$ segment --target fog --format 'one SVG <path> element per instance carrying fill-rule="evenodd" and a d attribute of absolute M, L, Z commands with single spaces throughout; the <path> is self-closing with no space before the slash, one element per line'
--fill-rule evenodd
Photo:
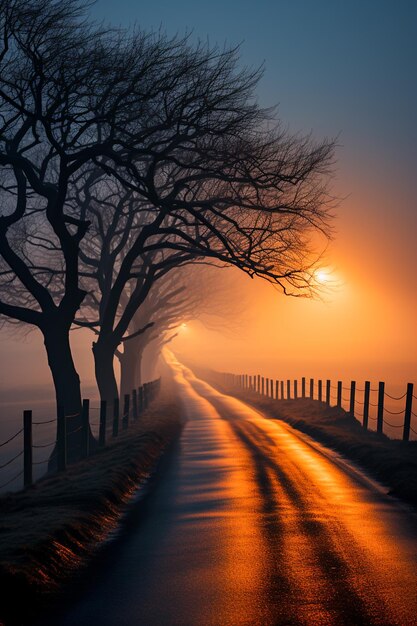
<path fill-rule="evenodd" d="M 384 380 L 387 384 L 400 385 L 417 380 L 417 340 L 414 323 L 415 293 L 400 288 L 400 280 L 394 298 L 385 281 L 373 282 L 372 272 L 364 273 L 355 265 L 361 262 L 357 255 L 329 266 L 333 282 L 323 286 L 322 295 L 311 299 L 287 297 L 265 281 L 247 276 L 238 270 L 216 269 L 214 275 L 218 281 L 218 292 L 213 294 L 214 306 L 206 303 L 197 319 L 179 319 L 176 338 L 170 343 L 170 348 L 181 358 L 216 370 L 251 374 L 255 373 L 279 379 L 309 377 L 348 380 Z M 1 395 L 4 400 L 37 400 L 45 394 L 53 396 L 53 389 L 40 333 L 34 330 L 26 335 L 12 327 L 2 331 L 1 353 Z M 73 330 L 71 337 L 75 361 L 86 394 L 95 395 L 94 370 L 91 347 L 94 336 L 88 329 Z M 200 267 L 195 270 L 203 285 L 213 284 L 213 270 L 208 281 L 206 268 Z M 144 362 L 145 378 L 151 376 Z"/>

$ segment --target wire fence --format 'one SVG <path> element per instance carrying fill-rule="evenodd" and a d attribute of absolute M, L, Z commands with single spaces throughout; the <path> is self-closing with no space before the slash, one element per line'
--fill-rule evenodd
<path fill-rule="evenodd" d="M 404 441 L 409 441 L 412 433 L 417 436 L 417 413 L 413 411 L 413 400 L 417 400 L 413 383 L 408 383 L 405 392 L 399 395 L 394 395 L 387 392 L 385 382 L 379 382 L 377 387 L 371 387 L 370 381 L 366 381 L 363 387 L 358 387 L 356 381 L 351 381 L 349 386 L 344 385 L 342 381 L 307 379 L 278 380 L 264 377 L 258 374 L 254 375 L 213 372 L 220 382 L 227 386 L 239 388 L 252 391 L 275 400 L 289 400 L 303 398 L 310 398 L 345 409 L 360 421 L 365 429 L 369 429 L 369 422 L 376 422 L 376 432 L 387 434 L 385 427 L 399 431 Z M 402 418 L 400 422 L 394 423 L 397 417 Z M 371 415 L 372 409 L 375 409 L 376 415 Z M 394 420 L 386 418 L 393 415 Z M 387 399 L 390 403 L 390 407 L 387 406 Z M 413 427 L 413 417 L 415 426 Z"/>
<path fill-rule="evenodd" d="M 143 385 L 123 397 L 123 411 L 120 411 L 120 402 L 118 398 L 111 402 L 101 401 L 99 406 L 90 406 L 90 399 L 83 400 L 81 410 L 66 414 L 63 407 L 58 407 L 56 417 L 47 420 L 33 421 L 31 410 L 24 410 L 23 415 L 23 427 L 0 443 L 0 449 L 5 458 L 0 465 L 0 492 L 20 480 L 20 486 L 28 487 L 34 483 L 34 467 L 39 468 L 43 466 L 51 471 L 65 471 L 68 464 L 87 458 L 98 448 L 106 446 L 109 441 L 117 437 L 121 430 L 126 431 L 132 421 L 136 421 L 160 391 L 160 378 Z M 37 435 L 38 427 L 56 425 L 56 436 L 46 441 L 40 437 L 35 444 L 32 437 Z"/>

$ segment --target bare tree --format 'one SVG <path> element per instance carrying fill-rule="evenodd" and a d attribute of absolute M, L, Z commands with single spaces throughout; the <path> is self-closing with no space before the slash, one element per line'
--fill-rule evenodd
<path fill-rule="evenodd" d="M 313 233 L 328 235 L 331 213 L 324 183 L 332 158 L 333 144 L 292 137 L 278 127 L 272 128 L 271 113 L 258 107 L 252 95 L 260 74 L 237 70 L 237 51 L 188 46 L 187 41 L 142 33 L 103 32 L 82 20 L 82 5 L 74 0 L 4 0 L 0 9 L 1 42 L 0 57 L 0 160 L 1 192 L 0 247 L 2 278 L 9 289 L 0 302 L 0 314 L 41 329 L 59 402 L 69 413 L 80 413 L 80 385 L 69 345 L 69 330 L 86 295 L 83 272 L 80 266 L 84 241 L 95 219 L 99 227 L 105 199 L 97 193 L 95 210 L 85 202 L 74 208 L 72 191 L 81 179 L 88 195 L 89 177 L 97 169 L 110 181 L 117 181 L 128 194 L 121 197 L 123 207 L 132 202 L 133 224 L 126 220 L 124 245 L 116 255 L 103 300 L 100 295 L 99 333 L 94 348 L 96 370 L 102 389 L 114 383 L 113 356 L 154 281 L 155 264 L 166 269 L 186 259 L 215 259 L 278 284 L 287 293 L 308 292 L 311 286 L 309 242 Z M 123 293 L 130 284 L 129 302 L 122 308 Z"/>
<path fill-rule="evenodd" d="M 185 251 L 165 250 L 166 235 L 158 235 L 158 229 L 152 229 L 146 234 L 148 226 L 152 224 L 158 214 L 154 206 L 133 191 L 124 187 L 118 180 L 109 179 L 96 169 L 77 185 L 76 192 L 72 200 L 76 212 L 92 222 L 80 248 L 80 272 L 87 295 L 75 320 L 76 325 L 89 328 L 96 334 L 96 340 L 93 344 L 96 377 L 101 397 L 111 402 L 119 394 L 113 366 L 113 359 L 118 346 L 131 338 L 128 328 L 137 309 L 143 305 L 153 284 L 173 268 L 193 260 L 195 255 Z M 149 239 L 155 248 L 152 252 L 139 254 Z M 135 328 L 134 336 L 139 335 L 145 329 Z M 165 223 L 175 220 L 175 216 L 166 216 Z M 138 238 L 142 243 L 137 246 Z"/>
<path fill-rule="evenodd" d="M 294 206 L 294 198 L 281 192 L 281 200 L 286 200 L 287 205 L 277 208 L 271 205 L 256 210 L 243 201 L 243 189 L 238 184 L 231 186 L 229 181 L 216 181 L 209 169 L 206 180 L 202 172 L 197 182 L 188 189 L 186 201 L 182 200 L 159 210 L 158 216 L 164 215 L 163 222 L 146 237 L 144 231 L 148 219 L 153 219 L 154 208 L 145 197 L 129 184 L 105 186 L 99 178 L 92 187 L 82 186 L 82 193 L 76 205 L 86 207 L 86 213 L 93 211 L 100 225 L 83 240 L 90 247 L 82 256 L 83 262 L 93 270 L 98 279 L 97 290 L 92 298 L 98 309 L 98 315 L 87 314 L 78 322 L 96 330 L 97 340 L 94 344 L 97 380 L 102 396 L 110 400 L 118 393 L 113 366 L 114 355 L 120 343 L 127 341 L 126 334 L 136 312 L 143 305 L 153 283 L 178 265 L 204 259 L 236 266 L 252 275 L 257 274 L 277 283 L 286 291 L 292 286 L 294 293 L 310 292 L 311 276 L 306 239 L 313 227 L 320 229 L 326 226 L 327 207 L 316 203 L 323 200 L 323 189 L 316 189 L 314 197 L 308 197 L 308 185 L 294 183 L 304 202 L 309 201 L 304 207 Z M 166 173 L 158 179 L 159 191 L 164 192 L 177 183 L 186 184 L 175 171 L 174 184 Z M 233 194 L 229 201 L 231 206 L 221 206 L 230 190 Z M 105 220 L 103 216 L 103 203 L 110 212 Z M 139 238 L 141 246 L 136 246 Z"/>
<path fill-rule="evenodd" d="M 137 169 L 143 147 L 153 144 L 151 136 L 160 133 L 165 123 L 153 114 L 155 102 L 170 85 L 172 64 L 178 64 L 185 42 L 139 33 L 103 32 L 88 25 L 83 18 L 83 4 L 73 0 L 3 0 L 0 9 L 0 173 L 1 195 L 0 246 L 2 276 L 6 289 L 0 303 L 0 315 L 38 327 L 42 332 L 59 404 L 71 415 L 80 411 L 80 381 L 73 362 L 69 342 L 69 331 L 75 315 L 86 293 L 80 284 L 79 257 L 80 244 L 90 224 L 67 210 L 68 191 L 89 164 L 98 163 L 107 173 L 127 169 L 131 178 L 130 161 L 135 154 Z M 52 271 L 46 272 L 40 267 L 39 246 L 35 251 L 24 236 L 27 231 L 37 232 L 40 226 L 44 235 L 42 264 Z"/>
<path fill-rule="evenodd" d="M 129 338 L 123 342 L 123 350 L 117 349 L 116 354 L 120 362 L 121 372 L 121 395 L 127 394 L 142 384 L 142 362 L 146 349 L 148 361 L 156 362 L 163 346 L 170 342 L 177 334 L 181 325 L 198 320 L 209 329 L 226 332 L 235 331 L 243 317 L 244 305 L 244 294 L 240 293 L 238 298 L 234 279 L 220 268 L 202 263 L 195 263 L 173 269 L 154 283 L 143 305 L 139 307 L 131 323 Z M 151 371 L 154 367 L 150 365 L 146 368 Z"/>

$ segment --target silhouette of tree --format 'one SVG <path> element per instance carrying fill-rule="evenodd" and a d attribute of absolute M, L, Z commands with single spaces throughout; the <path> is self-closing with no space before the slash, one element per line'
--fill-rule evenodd
<path fill-rule="evenodd" d="M 59 403 L 72 415 L 80 412 L 80 382 L 71 354 L 68 334 L 85 296 L 91 276 L 82 248 L 94 221 L 98 230 L 106 200 L 95 190 L 95 202 L 73 205 L 74 191 L 81 180 L 87 195 L 98 188 L 95 178 L 99 172 L 100 187 L 117 183 L 122 190 L 120 212 L 130 203 L 133 222 L 126 221 L 117 254 L 111 242 L 109 251 L 116 259 L 100 307 L 99 333 L 93 349 L 102 389 L 114 383 L 113 357 L 137 310 L 144 301 L 154 280 L 155 262 L 164 269 L 192 259 L 214 259 L 276 283 L 286 293 L 308 293 L 311 286 L 309 242 L 313 233 L 329 234 L 331 209 L 324 183 L 332 161 L 333 144 L 289 135 L 278 125 L 272 126 L 272 112 L 260 109 L 253 96 L 260 73 L 237 69 L 237 50 L 220 50 L 202 45 L 191 46 L 186 40 L 139 32 L 105 31 L 89 25 L 83 17 L 83 4 L 72 0 L 4 0 L 0 9 L 0 175 L 1 191 L 0 250 L 3 288 L 0 303 L 0 314 L 41 329 Z M 121 310 L 123 293 L 136 280 L 125 307 Z"/>
<path fill-rule="evenodd" d="M 115 353 L 120 362 L 121 374 L 121 396 L 142 384 L 142 363 L 145 349 L 152 348 L 147 350 L 148 370 L 152 371 L 163 347 L 176 336 L 181 325 L 197 320 L 209 329 L 227 331 L 236 330 L 242 317 L 244 305 L 244 296 L 240 293 L 238 298 L 234 278 L 217 268 L 203 264 L 191 264 L 172 270 L 153 284 L 147 297 L 134 316 L 130 328 L 130 338 L 123 342 L 123 351 L 119 349 Z"/>
<path fill-rule="evenodd" d="M 80 381 L 73 362 L 69 342 L 69 331 L 85 293 L 80 284 L 79 258 L 80 244 L 90 224 L 66 209 L 69 189 L 92 163 L 104 168 L 107 174 L 129 170 L 132 155 L 139 157 L 142 150 L 151 140 L 152 131 L 160 132 L 161 121 L 151 114 L 155 101 L 170 85 L 170 72 L 185 45 L 183 41 L 139 33 L 105 32 L 90 26 L 83 19 L 83 4 L 72 0 L 5 0 L 0 6 L 0 25 L 2 36 L 0 44 L 0 171 L 1 196 L 0 250 L 3 285 L 0 315 L 38 327 L 42 332 L 56 391 L 57 401 L 70 414 L 77 415 L 80 410 Z M 39 252 L 39 239 L 35 246 L 25 233 L 37 233 L 40 227 L 43 233 L 43 257 Z"/>
<path fill-rule="evenodd" d="M 75 1 L 27 0 L 4 0 L 0 10 L 1 41 L 0 56 L 0 164 L 2 212 L 0 223 L 0 248 L 2 276 L 7 290 L 3 289 L 0 310 L 3 316 L 33 325 L 41 330 L 55 386 L 58 405 L 64 406 L 66 412 L 74 416 L 70 429 L 77 429 L 81 402 L 79 378 L 74 365 L 69 344 L 69 331 L 85 293 L 80 284 L 79 259 L 80 244 L 90 224 L 67 210 L 68 192 L 87 166 L 102 160 L 107 173 L 128 168 L 132 155 L 143 147 L 148 133 L 146 111 L 147 103 L 166 86 L 169 65 L 183 46 L 182 42 L 138 33 L 124 37 L 122 33 L 108 33 L 92 28 L 82 19 L 83 5 Z M 43 257 L 39 253 L 39 238 L 33 246 L 33 236 L 41 228 L 43 235 Z M 74 437 L 74 446 L 69 446 L 70 459 L 77 444 Z"/>
<path fill-rule="evenodd" d="M 311 285 L 306 238 L 314 220 L 314 227 L 324 227 L 327 207 L 316 204 L 318 196 L 323 200 L 324 189 L 315 189 L 316 196 L 309 198 L 302 184 L 298 185 L 298 193 L 304 192 L 305 216 L 300 201 L 297 209 L 289 205 L 276 211 L 270 204 L 263 212 L 254 210 L 235 193 L 238 184 L 232 188 L 231 207 L 217 207 L 217 202 L 224 202 L 230 187 L 229 182 L 214 181 L 212 172 L 208 170 L 206 179 L 201 173 L 193 186 L 187 184 L 187 198 L 158 209 L 156 220 L 165 215 L 159 226 L 146 235 L 148 221 L 154 219 L 155 207 L 129 182 L 120 180 L 111 182 L 89 177 L 90 184 L 82 183 L 75 202 L 77 210 L 80 206 L 93 224 L 82 245 L 82 261 L 98 280 L 96 288 L 85 289 L 92 295 L 83 304 L 96 305 L 96 314 L 86 313 L 80 323 L 96 330 L 98 338 L 94 345 L 97 380 L 101 396 L 111 401 L 118 394 L 112 359 L 118 346 L 125 341 L 125 335 L 138 308 L 143 305 L 153 283 L 167 272 L 181 264 L 204 259 L 235 265 L 252 275 L 257 274 L 278 283 L 286 292 L 291 286 L 297 294 L 309 290 Z M 158 178 L 154 172 L 153 186 L 164 193 L 181 182 L 177 162 L 174 174 L 167 175 L 167 166 Z M 180 172 L 184 176 L 190 177 L 189 172 Z M 224 194 L 219 201 L 219 189 Z M 251 192 L 245 182 L 247 195 Z"/>

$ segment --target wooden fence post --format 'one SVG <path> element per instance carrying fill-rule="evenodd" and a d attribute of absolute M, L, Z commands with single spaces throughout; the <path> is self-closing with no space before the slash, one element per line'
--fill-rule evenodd
<path fill-rule="evenodd" d="M 298 380 L 296 379 L 294 379 L 293 383 L 294 395 L 294 399 L 297 399 L 298 397 Z"/>
<path fill-rule="evenodd" d="M 57 410 L 57 467 L 58 471 L 66 471 L 66 421 L 64 407 L 58 405 Z"/>
<path fill-rule="evenodd" d="M 287 398 L 288 400 L 291 399 L 291 384 L 290 380 L 287 379 Z"/>
<path fill-rule="evenodd" d="M 85 457 L 89 457 L 89 399 L 84 399 L 82 403 L 82 425 L 83 441 L 83 454 Z"/>
<path fill-rule="evenodd" d="M 305 398 L 306 394 L 306 378 L 304 377 L 302 377 L 301 382 L 301 392 L 302 398 Z"/>
<path fill-rule="evenodd" d="M 138 418 L 138 414 L 137 397 L 137 393 L 136 389 L 133 389 L 132 392 L 132 400 L 133 416 L 133 420 L 135 420 L 135 422 Z"/>
<path fill-rule="evenodd" d="M 115 398 L 113 404 L 113 429 L 112 433 L 113 437 L 117 437 L 118 436 L 119 426 L 119 398 Z"/>
<path fill-rule="evenodd" d="M 310 393 L 309 397 L 312 399 L 314 399 L 314 379 L 311 378 L 310 381 Z"/>
<path fill-rule="evenodd" d="M 100 400 L 100 414 L 99 437 L 99 446 L 104 448 L 106 441 L 106 432 L 107 410 L 107 402 L 104 400 Z"/>
<path fill-rule="evenodd" d="M 129 420 L 130 400 L 130 395 L 125 393 L 124 398 L 123 417 L 122 424 L 125 431 L 128 427 Z"/>
<path fill-rule="evenodd" d="M 318 381 L 318 399 L 321 403 L 322 401 L 322 381 L 320 378 Z"/>
<path fill-rule="evenodd" d="M 407 386 L 406 405 L 404 418 L 403 439 L 405 441 L 409 441 L 410 434 L 411 418 L 412 411 L 413 389 L 413 383 L 408 383 Z"/>
<path fill-rule="evenodd" d="M 279 381 L 277 380 L 275 380 L 275 399 L 278 400 L 279 392 Z"/>
<path fill-rule="evenodd" d="M 284 400 L 284 382 L 282 379 L 280 382 L 280 390 L 281 400 Z"/>
<path fill-rule="evenodd" d="M 32 438 L 32 410 L 26 410 L 23 412 L 24 444 L 24 488 L 28 487 L 32 485 L 33 479 L 32 473 L 33 461 Z"/>
<path fill-rule="evenodd" d="M 383 430 L 383 422 L 384 406 L 385 382 L 379 382 L 378 389 L 378 399 L 377 422 L 377 432 L 382 434 Z"/>
<path fill-rule="evenodd" d="M 338 381 L 337 384 L 337 407 L 341 408 L 342 406 L 342 381 Z"/>
<path fill-rule="evenodd" d="M 326 380 L 326 404 L 330 405 L 331 401 L 331 380 Z"/>
<path fill-rule="evenodd" d="M 268 398 L 269 394 L 269 378 L 266 378 L 265 381 L 265 394 Z"/>
<path fill-rule="evenodd" d="M 270 379 L 270 396 L 272 400 L 274 396 L 273 391 L 273 379 Z"/>
<path fill-rule="evenodd" d="M 370 385 L 371 385 L 370 381 L 365 381 L 364 394 L 364 399 L 363 420 L 363 427 L 366 431 L 368 428 L 369 411 L 370 395 Z"/>
<path fill-rule="evenodd" d="M 356 381 L 351 381 L 350 392 L 350 406 L 349 411 L 352 416 L 354 416 L 355 412 L 355 405 L 356 385 Z"/>
<path fill-rule="evenodd" d="M 257 391 L 260 395 L 261 390 L 260 381 L 261 378 L 259 374 L 257 376 Z"/>
<path fill-rule="evenodd" d="M 265 380 L 263 376 L 261 379 L 261 395 L 264 395 L 264 388 Z"/>

